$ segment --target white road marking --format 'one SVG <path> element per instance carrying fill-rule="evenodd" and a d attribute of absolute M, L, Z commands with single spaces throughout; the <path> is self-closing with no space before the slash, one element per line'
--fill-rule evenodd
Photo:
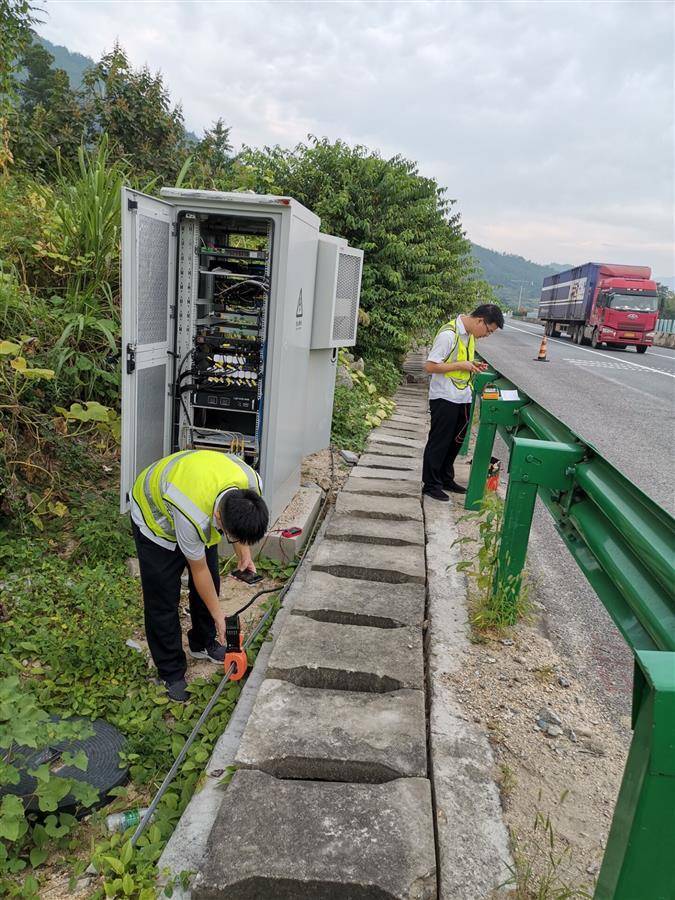
<path fill-rule="evenodd" d="M 658 356 L 664 356 L 670 359 L 675 360 L 675 353 L 668 352 L 667 348 L 659 346 L 654 345 L 647 351 L 651 354 L 655 354 Z"/>
<path fill-rule="evenodd" d="M 675 373 L 668 372 L 639 364 L 626 360 L 621 360 L 626 364 L 634 367 L 670 377 L 675 378 Z M 607 356 L 603 352 L 575 344 L 573 345 L 576 350 L 593 353 L 599 356 Z M 505 327 L 516 330 L 534 337 L 538 339 L 539 335 L 521 328 L 505 323 Z M 563 341 L 549 336 L 548 341 L 554 343 L 559 343 L 564 346 L 569 348 L 571 344 L 567 341 Z"/>
<path fill-rule="evenodd" d="M 592 360 L 565 358 L 564 361 L 576 365 L 586 367 L 619 369 L 627 371 L 632 371 L 629 364 L 621 362 L 612 362 Z"/>

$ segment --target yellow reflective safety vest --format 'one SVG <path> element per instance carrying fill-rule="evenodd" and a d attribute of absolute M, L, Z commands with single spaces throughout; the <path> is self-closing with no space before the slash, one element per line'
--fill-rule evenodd
<path fill-rule="evenodd" d="M 442 331 L 451 331 L 454 335 L 453 343 L 449 354 L 444 361 L 446 363 L 453 361 L 473 361 L 475 350 L 475 340 L 473 335 L 469 333 L 469 338 L 466 346 L 460 338 L 458 330 L 457 318 L 443 325 L 436 334 L 436 338 Z M 445 377 L 451 380 L 458 390 L 462 390 L 469 386 L 472 380 L 472 373 L 462 370 L 453 370 L 445 373 Z"/>
<path fill-rule="evenodd" d="M 238 456 L 210 450 L 185 450 L 169 455 L 152 464 L 142 471 L 135 481 L 132 494 L 141 511 L 146 524 L 155 535 L 168 541 L 176 542 L 172 511 L 176 509 L 183 513 L 194 525 L 202 541 L 209 547 L 218 543 L 221 535 L 212 525 L 214 505 L 218 495 L 229 488 L 250 489 L 260 494 L 260 481 L 255 471 Z"/>

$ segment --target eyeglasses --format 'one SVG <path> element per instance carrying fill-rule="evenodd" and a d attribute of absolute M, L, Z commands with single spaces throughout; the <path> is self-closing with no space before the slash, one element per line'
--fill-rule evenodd
<path fill-rule="evenodd" d="M 481 320 L 486 335 L 490 335 L 496 331 L 498 326 L 495 324 L 489 325 L 483 320 Z"/>

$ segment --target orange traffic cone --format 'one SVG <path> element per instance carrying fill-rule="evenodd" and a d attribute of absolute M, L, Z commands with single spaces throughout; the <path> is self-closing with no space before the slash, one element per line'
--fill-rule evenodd
<path fill-rule="evenodd" d="M 535 361 L 548 361 L 547 356 L 547 335 L 543 335 L 539 351 L 538 356 Z"/>

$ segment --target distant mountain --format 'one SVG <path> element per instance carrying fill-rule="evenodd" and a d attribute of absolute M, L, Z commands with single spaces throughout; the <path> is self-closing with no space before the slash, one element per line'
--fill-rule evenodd
<path fill-rule="evenodd" d="M 55 45 L 42 36 L 35 34 L 36 39 L 54 58 L 53 68 L 59 68 L 65 70 L 69 77 L 72 89 L 78 89 L 81 85 L 83 75 L 86 69 L 94 65 L 94 60 L 79 53 L 69 51 L 66 47 L 59 45 Z"/>
<path fill-rule="evenodd" d="M 547 265 L 537 264 L 518 255 L 498 252 L 472 243 L 473 255 L 483 271 L 485 279 L 492 285 L 500 299 L 512 306 L 516 307 L 520 301 L 525 308 L 531 309 L 537 307 L 543 279 L 547 276 L 572 267 L 566 264 L 551 263 Z"/>

